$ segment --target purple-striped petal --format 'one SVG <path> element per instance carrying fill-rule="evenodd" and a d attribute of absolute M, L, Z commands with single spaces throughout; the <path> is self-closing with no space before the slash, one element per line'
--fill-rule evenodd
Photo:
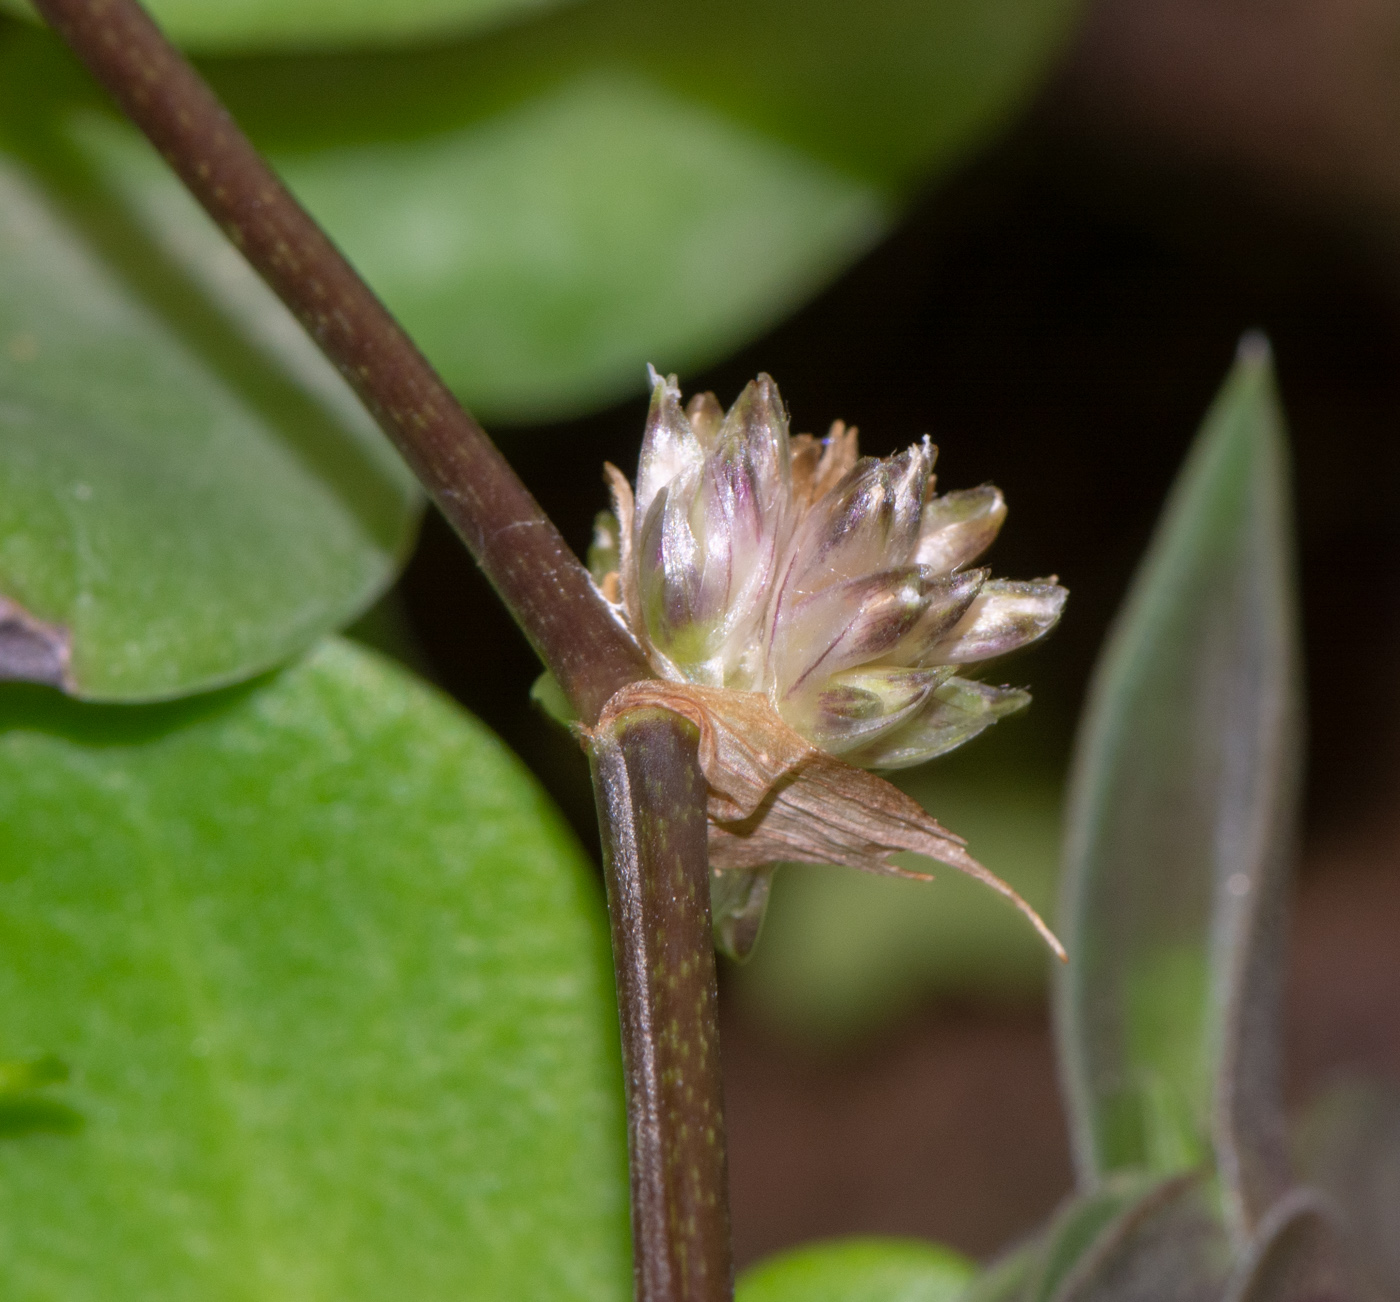
<path fill-rule="evenodd" d="M 1068 593 L 1054 581 L 1045 580 L 1026 582 L 991 580 L 984 584 L 979 595 L 962 619 L 946 638 L 933 649 L 932 654 L 942 663 L 967 664 L 1003 655 L 1043 636 L 1058 621 Z"/>
<path fill-rule="evenodd" d="M 1018 689 L 992 687 L 954 676 L 934 689 L 926 706 L 911 719 L 845 758 L 861 767 L 889 770 L 914 766 L 961 746 L 1000 719 L 1027 706 L 1031 700 L 1028 692 Z"/>
<path fill-rule="evenodd" d="M 881 665 L 846 672 L 832 677 L 807 701 L 809 715 L 801 729 L 815 744 L 832 753 L 841 754 L 866 746 L 905 723 L 922 709 L 934 688 L 952 674 L 950 667 L 933 670 Z"/>
<path fill-rule="evenodd" d="M 640 455 L 636 489 L 636 519 L 639 527 L 646 521 L 658 492 L 688 470 L 697 469 L 703 460 L 703 449 L 679 404 L 680 392 L 675 375 L 663 378 L 652 369 L 652 397 Z"/>
<path fill-rule="evenodd" d="M 952 492 L 935 497 L 925 504 L 915 556 L 916 562 L 946 573 L 956 570 L 980 556 L 995 538 L 1006 516 L 1006 508 L 1002 493 L 991 484 L 976 488 Z"/>
<path fill-rule="evenodd" d="M 935 451 L 927 439 L 901 453 L 885 459 L 864 458 L 809 509 L 795 530 L 780 582 L 779 603 L 795 602 L 832 585 L 880 570 L 910 563 L 917 540 L 925 493 Z"/>
<path fill-rule="evenodd" d="M 883 658 L 917 626 L 938 587 L 927 572 L 913 566 L 867 575 L 825 588 L 789 607 L 774 637 L 771 667 L 780 712 L 784 712 L 784 701 L 795 694 L 815 692 L 831 676 Z"/>

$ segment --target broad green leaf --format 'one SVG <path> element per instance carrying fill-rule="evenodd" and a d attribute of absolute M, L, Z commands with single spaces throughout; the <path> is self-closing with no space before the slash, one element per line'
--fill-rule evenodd
<path fill-rule="evenodd" d="M 517 761 L 482 727 L 393 664 L 334 640 L 282 674 L 194 701 L 138 708 L 82 705 L 30 685 L 0 690 L 0 1060 L 11 1066 L 57 1060 L 70 1076 L 23 1088 L 77 1114 L 78 1124 L 0 1128 L 0 1294 L 9 1302 L 382 1302 L 386 1299 L 622 1299 L 630 1289 L 622 1096 L 605 915 L 599 885 L 561 819 Z"/>
<path fill-rule="evenodd" d="M 188 49 L 203 51 L 238 51 L 280 49 L 308 49 L 414 41 L 435 37 L 455 36 L 526 16 L 567 0 L 150 0 L 144 5 L 171 38 Z M 26 0 L 0 0 L 0 8 L 32 18 L 35 13 Z"/>
<path fill-rule="evenodd" d="M 1286 452 L 1266 344 L 1249 338 L 1183 469 L 1096 672 L 1077 747 L 1067 824 L 1062 935 L 1072 958 L 1058 983 L 1058 1030 L 1076 1155 L 1083 1180 L 1133 1166 L 1168 1175 L 1218 1158 L 1232 1217 L 1245 1231 L 1286 1180 L 1278 1074 L 1280 953 L 1297 790 L 1300 697 Z"/>
<path fill-rule="evenodd" d="M 59 122 L 44 110 L 42 61 L 11 78 L 4 60 L 48 48 L 36 38 L 0 46 L 0 596 L 48 628 L 30 632 L 27 664 L 0 637 L 0 676 L 55 681 L 84 698 L 129 700 L 169 697 L 243 679 L 296 653 L 355 616 L 391 581 L 413 534 L 418 498 L 406 469 L 299 327 L 171 179 L 158 159 L 99 111 L 74 110 Z"/>
<path fill-rule="evenodd" d="M 737 1282 L 735 1302 L 956 1302 L 974 1273 L 969 1260 L 937 1245 L 912 1240 L 855 1238 L 805 1246 L 771 1258 L 749 1269 Z"/>
<path fill-rule="evenodd" d="M 887 233 L 912 189 L 955 163 L 1010 115 L 1065 37 L 1080 0 L 873 0 L 856 15 L 845 4 L 728 0 L 701 6 L 679 0 L 588 0 L 465 43 L 333 56 L 211 60 L 204 67 L 236 115 L 474 411 L 493 422 L 547 419 L 602 405 L 643 387 L 646 363 L 683 371 L 713 361 L 792 311 Z M 40 34 L 15 36 L 0 78 L 23 79 L 64 129 L 86 93 Z M 89 140 L 108 167 L 122 162 Z M 165 205 L 154 193 L 133 203 Z"/>
<path fill-rule="evenodd" d="M 876 1029 L 931 995 L 965 993 L 1019 1000 L 1035 997 L 1043 987 L 1046 962 L 1043 944 L 1006 903 L 955 872 L 937 872 L 933 883 L 883 878 L 811 865 L 794 865 L 778 871 L 761 939 L 748 965 L 735 974 L 742 995 L 783 1026 L 813 1039 L 841 1039 Z M 1049 912 L 1055 893 L 1060 791 L 1054 775 L 991 766 L 969 751 L 896 776 L 897 782 L 945 824 L 966 838 L 973 853 L 1037 908 Z M 907 864 L 924 872 L 930 864 L 910 857 Z"/>

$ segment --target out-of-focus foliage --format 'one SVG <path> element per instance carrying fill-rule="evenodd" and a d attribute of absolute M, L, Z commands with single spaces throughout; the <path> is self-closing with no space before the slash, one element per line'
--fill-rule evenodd
<path fill-rule="evenodd" d="M 567 0 L 294 0 L 150 0 L 144 5 L 166 32 L 187 49 L 207 52 L 305 48 L 312 49 L 349 45 L 408 42 L 437 36 L 458 35 L 529 15 Z M 0 0 L 0 7 L 30 17 L 35 15 L 26 0 Z"/>
<path fill-rule="evenodd" d="M 956 1302 L 974 1273 L 969 1260 L 941 1247 L 917 1241 L 860 1238 L 810 1245 L 775 1256 L 750 1269 L 737 1280 L 735 1302 Z"/>
<path fill-rule="evenodd" d="M 807 865 L 784 866 L 774 881 L 773 903 L 753 959 L 736 973 L 742 995 L 773 1021 L 812 1039 L 837 1039 L 876 1030 L 932 995 L 975 992 L 978 996 L 1017 1001 L 1034 998 L 1044 985 L 1047 958 L 1043 944 L 1008 903 L 960 874 L 911 856 L 902 859 L 909 867 L 936 873 L 934 883 L 896 880 Z M 986 764 L 975 748 L 896 776 L 897 782 L 945 825 L 966 838 L 974 855 L 1047 917 L 1052 912 L 1056 888 L 1060 788 L 1053 772 Z M 1018 719 L 1000 724 L 1001 735 L 976 745 L 997 755 L 1015 748 Z"/>
<path fill-rule="evenodd" d="M 1299 766 L 1300 691 L 1286 456 L 1266 344 L 1249 339 L 1183 470 L 1101 661 L 1081 731 L 1067 821 L 1065 902 L 1060 921 L 1072 957 L 1057 990 L 1061 1048 L 1077 1162 L 1085 1180 L 1128 1167 L 1170 1175 L 1218 1155 L 1232 1212 L 1248 1226 L 1279 1191 L 1282 1128 L 1278 1054 L 1284 903 L 1290 877 Z"/>
<path fill-rule="evenodd" d="M 15 1302 L 54 1298 L 346 1299 L 567 1298 L 613 1302 L 629 1290 L 624 1126 L 606 927 L 600 891 L 576 845 L 531 779 L 492 736 L 401 670 L 345 643 L 331 642 L 278 676 L 191 702 L 139 708 L 85 706 L 38 687 L 0 690 L 0 1295 Z"/>
<path fill-rule="evenodd" d="M 845 5 L 778 0 L 697 6 L 673 0 L 587 0 L 473 40 L 356 54 L 217 60 L 205 68 L 242 122 L 457 389 L 492 420 L 559 417 L 638 388 L 646 361 L 679 370 L 716 358 L 795 307 L 883 234 L 914 185 L 948 167 L 1009 114 L 1064 36 L 1078 0 L 876 0 L 856 14 Z M 66 87 L 46 38 L 13 30 L 11 59 L 44 70 L 32 83 L 52 93 L 48 116 L 65 135 L 86 90 Z M 149 192 L 130 202 L 161 203 Z"/>
<path fill-rule="evenodd" d="M 298 652 L 360 612 L 392 579 L 413 535 L 419 495 L 406 469 L 298 325 L 166 174 L 163 163 L 96 112 L 78 116 L 57 136 L 25 51 L 50 52 L 38 39 L 0 47 L 0 594 L 71 637 L 68 690 L 100 700 L 169 697 L 244 678 Z"/>
<path fill-rule="evenodd" d="M 1221 1295 L 1231 1270 L 1231 1246 L 1218 1214 L 1218 1193 L 1198 1179 L 1177 1177 L 1157 1181 L 1145 1176 L 1119 1174 L 1093 1190 L 1069 1200 L 1040 1235 L 993 1264 L 974 1280 L 961 1302 L 1151 1302 L 1215 1302 Z"/>
<path fill-rule="evenodd" d="M 1066 824 L 1063 925 L 1071 959 L 1057 983 L 1058 1037 L 1080 1188 L 1047 1228 L 975 1280 L 964 1302 L 1277 1302 L 1360 1297 L 1340 1222 L 1324 1196 L 1296 1184 L 1286 1145 L 1280 1074 L 1284 918 L 1298 790 L 1300 691 L 1286 452 L 1267 345 L 1248 337 L 1176 484 L 1096 672 L 1077 746 Z"/>

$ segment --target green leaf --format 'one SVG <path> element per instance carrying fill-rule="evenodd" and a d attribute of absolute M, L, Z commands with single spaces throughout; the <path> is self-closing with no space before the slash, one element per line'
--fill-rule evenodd
<path fill-rule="evenodd" d="M 1195 1174 L 1158 1179 L 1143 1172 L 1122 1171 L 1112 1174 L 1093 1189 L 1068 1199 L 1041 1233 L 1007 1253 L 979 1275 L 959 1302 L 1218 1302 L 1232 1269 L 1232 1246 L 1222 1220 L 1218 1190 Z"/>
<path fill-rule="evenodd" d="M 0 693 L 0 1055 L 15 1063 L 55 1054 L 72 1072 L 53 1095 L 82 1117 L 80 1130 L 0 1135 L 0 1292 L 8 1301 L 192 1299 L 198 1302 L 498 1298 L 619 1300 L 630 1288 L 621 1080 L 606 925 L 599 884 L 557 813 L 505 747 L 455 707 L 380 657 L 335 640 L 280 676 L 198 700 L 138 709 L 79 705 L 38 687 L 12 686 Z"/>
<path fill-rule="evenodd" d="M 857 1238 L 804 1246 L 771 1258 L 749 1269 L 737 1282 L 735 1302 L 956 1302 L 974 1273 L 969 1260 L 937 1245 L 912 1240 Z"/>
<path fill-rule="evenodd" d="M 1057 984 L 1058 1028 L 1075 1151 L 1083 1180 L 1133 1166 L 1168 1175 L 1219 1158 L 1230 1213 L 1245 1231 L 1287 1179 L 1278 1073 L 1281 944 L 1298 784 L 1300 695 L 1286 452 L 1267 345 L 1249 338 L 1183 469 L 1096 672 L 1077 747 L 1068 816 L 1062 934 L 1072 958 Z"/>
<path fill-rule="evenodd" d="M 1112 1216 L 1104 1218 L 1099 1208 L 1088 1220 L 1096 1223 L 1093 1235 L 1084 1235 L 1073 1214 L 1061 1219 L 1069 1233 L 1048 1244 L 1045 1273 L 1028 1298 L 1052 1302 L 1218 1302 L 1230 1276 L 1233 1258 L 1232 1245 L 1222 1219 L 1218 1190 L 1195 1175 L 1139 1184 L 1136 1195 L 1119 1200 Z M 1083 1206 L 1102 1205 L 1102 1189 L 1080 1200 Z"/>
<path fill-rule="evenodd" d="M 92 699 L 131 700 L 169 697 L 240 680 L 283 660 L 354 617 L 391 581 L 413 534 L 418 498 L 410 477 L 346 387 L 294 322 L 148 150 L 102 111 L 79 106 L 55 119 L 40 86 L 56 70 L 45 37 L 0 45 L 0 597 L 21 610 L 1 613 L 0 676 L 49 681 Z"/>
<path fill-rule="evenodd" d="M 964 994 L 1024 1001 L 1042 990 L 1047 962 L 1043 945 L 1006 902 L 955 872 L 940 872 L 932 883 L 885 878 L 810 865 L 794 865 L 777 872 L 760 945 L 744 970 L 734 973 L 743 997 L 754 1002 L 767 1018 L 814 1040 L 838 1040 L 879 1028 L 931 995 Z M 1009 749 L 992 741 L 981 756 L 973 749 L 894 776 L 899 784 L 947 826 L 966 838 L 975 856 L 1047 914 L 1056 893 L 1060 790 L 1054 775 L 987 763 L 988 755 Z M 909 857 L 908 866 L 927 871 L 929 862 Z"/>
<path fill-rule="evenodd" d="M 643 387 L 646 362 L 682 372 L 715 360 L 791 312 L 887 233 L 911 189 L 956 163 L 1010 115 L 1066 35 L 1080 0 L 871 0 L 855 22 L 847 5 L 786 0 L 722 0 L 702 6 L 677 0 L 588 0 L 468 42 L 373 53 L 211 61 L 204 68 L 235 114 L 474 411 L 493 422 L 548 419 L 597 407 Z M 83 91 L 66 88 L 49 42 L 35 34 L 16 40 L 0 78 L 22 78 L 62 123 Z"/>
<path fill-rule="evenodd" d="M 230 52 L 277 49 L 315 49 L 423 40 L 431 37 L 457 36 L 514 19 L 520 19 L 567 0 L 150 0 L 144 5 L 170 37 L 189 50 Z M 34 12 L 27 0 L 0 0 L 0 7 L 33 19 Z"/>

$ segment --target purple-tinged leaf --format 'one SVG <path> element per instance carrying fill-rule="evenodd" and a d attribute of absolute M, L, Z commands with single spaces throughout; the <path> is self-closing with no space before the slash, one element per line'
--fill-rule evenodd
<path fill-rule="evenodd" d="M 1097 669 L 1077 746 L 1067 823 L 1062 924 L 1068 931 L 1071 964 L 1058 976 L 1057 1015 L 1062 1068 L 1079 1176 L 1087 1187 L 1116 1169 L 1142 1167 L 1167 1175 L 1216 1159 L 1233 1232 L 1244 1239 L 1289 1182 L 1279 1078 L 1279 990 L 1284 924 L 1298 786 L 1301 702 L 1286 451 L 1267 345 L 1251 337 L 1246 343 L 1181 473 Z"/>

